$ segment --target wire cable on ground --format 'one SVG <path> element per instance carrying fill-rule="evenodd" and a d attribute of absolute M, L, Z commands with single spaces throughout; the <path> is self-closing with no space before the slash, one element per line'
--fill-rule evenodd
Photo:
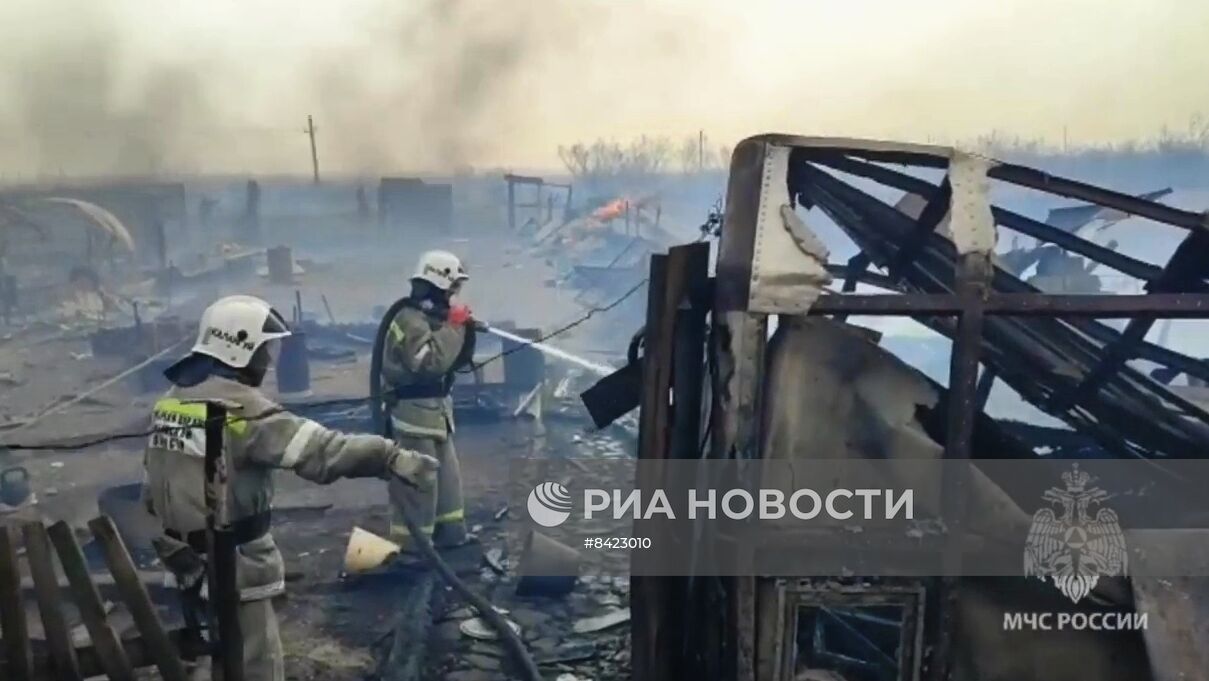
<path fill-rule="evenodd" d="M 134 431 L 81 436 L 69 441 L 34 443 L 18 443 L 0 442 L 0 450 L 49 451 L 77 451 L 124 440 L 147 438 L 156 433 L 184 432 L 204 424 L 195 425 L 147 428 Z M 228 423 L 261 420 L 283 412 L 345 407 L 357 407 L 370 402 L 374 396 L 350 397 L 285 404 L 252 416 L 228 416 Z M 19 426 L 13 430 L 24 429 L 33 423 L 113 384 L 158 359 L 183 343 L 183 339 L 132 368 L 112 378 L 69 401 L 54 406 L 35 417 L 34 421 Z M 644 286 L 648 280 L 644 278 L 618 298 L 606 305 L 592 308 L 575 320 L 542 336 L 541 341 L 550 340 L 579 326 L 595 315 L 615 308 Z M 474 368 L 479 368 L 529 346 L 519 345 L 474 364 Z"/>

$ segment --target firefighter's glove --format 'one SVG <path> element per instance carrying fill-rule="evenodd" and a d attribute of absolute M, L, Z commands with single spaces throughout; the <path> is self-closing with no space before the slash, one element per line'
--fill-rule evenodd
<path fill-rule="evenodd" d="M 454 326 L 463 326 L 469 323 L 473 323 L 472 318 L 472 313 L 469 307 L 464 305 L 455 305 L 450 308 L 447 319 L 450 324 Z"/>
<path fill-rule="evenodd" d="M 435 487 L 437 480 L 437 473 L 440 467 L 440 463 L 436 458 L 414 451 L 400 448 L 395 451 L 389 467 L 392 474 L 423 491 L 428 491 Z"/>

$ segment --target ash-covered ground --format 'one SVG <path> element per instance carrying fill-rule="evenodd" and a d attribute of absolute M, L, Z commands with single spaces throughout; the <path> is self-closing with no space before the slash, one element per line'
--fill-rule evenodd
<path fill-rule="evenodd" d="M 504 556 L 491 567 L 482 555 L 505 546 L 500 510 L 507 504 L 508 463 L 519 456 L 630 456 L 633 449 L 624 430 L 585 435 L 591 423 L 573 393 L 560 400 L 546 400 L 545 437 L 535 446 L 531 418 L 514 418 L 509 410 L 461 415 L 457 436 L 469 522 L 480 541 L 449 556 L 469 586 L 508 611 L 546 672 L 595 679 L 628 677 L 628 624 L 622 620 L 596 631 L 574 634 L 576 622 L 628 608 L 628 580 L 585 576 L 565 598 L 516 598 L 516 556 Z M 238 292 L 263 296 L 288 315 L 296 300 L 302 300 L 304 319 L 321 324 L 376 323 L 375 314 L 405 293 L 415 258 L 426 248 L 441 247 L 463 254 L 473 275 L 465 297 L 480 319 L 549 331 L 583 316 L 587 311 L 561 283 L 554 267 L 513 234 L 451 235 L 404 241 L 349 229 L 341 239 L 298 237 L 307 246 L 294 253 L 304 271 L 291 286 L 270 284 L 264 274 L 188 284 L 143 312 L 145 321 L 177 317 L 190 326 L 201 308 L 218 296 Z M 344 549 L 354 526 L 385 536 L 388 510 L 385 482 L 374 480 L 343 481 L 321 488 L 284 473 L 278 475 L 274 534 L 284 554 L 289 572 L 288 595 L 278 603 L 290 679 L 402 678 L 389 665 L 398 659 L 400 616 L 417 587 L 433 576 L 389 571 L 351 578 L 343 574 Z M 138 433 L 160 389 L 153 372 L 141 371 L 98 390 L 98 386 L 132 366 L 132 358 L 94 353 L 94 327 L 45 316 L 14 321 L 0 333 L 0 437 L 11 444 L 62 442 L 113 432 Z M 97 496 L 106 489 L 140 481 L 143 437 L 131 437 L 80 450 L 0 451 L 0 467 L 20 466 L 28 471 L 32 496 L 15 508 L 4 508 L 0 521 L 15 526 L 27 520 L 68 521 L 85 540 L 87 521 L 98 515 Z M 415 679 L 507 679 L 512 665 L 498 643 L 467 638 L 458 627 L 474 614 L 438 582 L 422 616 L 402 622 L 420 654 Z M 342 343 L 317 335 L 310 338 L 310 394 L 278 396 L 273 373 L 265 380 L 268 394 L 291 402 L 365 396 L 369 386 L 369 348 L 357 342 Z M 620 365 L 627 340 L 642 322 L 621 308 L 595 316 L 551 342 L 600 363 Z M 168 624 L 178 623 L 170 592 L 152 589 Z M 547 359 L 547 378 L 553 385 L 573 367 Z M 134 631 L 129 615 L 117 603 L 109 618 L 125 631 Z M 265 241 L 286 240 L 290 232 L 280 225 L 268 231 Z M 480 359 L 499 349 L 488 339 L 480 345 Z M 143 579 L 153 586 L 159 576 L 151 565 Z M 183 355 L 191 338 L 164 357 Z M 40 635 L 31 602 L 32 635 Z M 335 421 L 354 426 L 361 414 Z M 104 569 L 99 562 L 93 575 L 104 583 Z"/>

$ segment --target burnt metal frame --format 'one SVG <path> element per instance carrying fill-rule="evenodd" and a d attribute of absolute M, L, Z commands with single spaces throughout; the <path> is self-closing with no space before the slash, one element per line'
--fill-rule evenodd
<path fill-rule="evenodd" d="M 786 146 L 806 161 L 917 193 L 930 202 L 916 223 L 915 237 L 931 238 L 941 201 L 930 201 L 942 188 L 877 164 L 882 163 L 946 169 L 954 149 L 858 140 L 761 135 L 737 145 L 731 163 L 724 226 L 717 261 L 710 346 L 712 391 L 707 458 L 759 458 L 768 313 L 751 310 L 755 240 L 765 182 L 765 163 L 770 146 Z M 994 293 L 991 279 L 996 271 L 987 257 L 972 253 L 958 258 L 952 294 L 855 295 L 855 279 L 873 279 L 898 290 L 896 279 L 865 271 L 872 260 L 864 252 L 848 262 L 843 292 L 822 296 L 810 306 L 809 314 L 888 314 L 913 317 L 954 316 L 956 325 L 951 356 L 945 457 L 970 458 L 973 422 L 989 388 L 989 370 L 979 387 L 978 368 L 984 318 L 988 316 L 1095 317 L 1209 317 L 1209 294 L 1171 292 L 1162 286 L 1142 296 L 1098 295 L 1059 296 L 1036 293 Z M 638 681 L 660 679 L 671 669 L 742 681 L 756 680 L 758 659 L 756 633 L 759 580 L 755 576 L 710 580 L 711 590 L 702 595 L 690 578 L 686 595 L 690 604 L 703 597 L 720 616 L 705 624 L 685 617 L 676 582 L 668 579 L 635 578 L 634 673 Z M 671 313 L 705 275 L 694 273 L 687 246 L 653 258 L 649 292 L 640 453 L 643 458 L 689 457 L 681 436 L 673 447 L 668 432 L 701 432 L 698 415 L 669 412 L 669 390 L 684 388 L 672 379 L 672 347 L 680 347 L 676 336 L 688 333 Z M 989 168 L 988 177 L 1175 225 L 1194 232 L 1209 230 L 1209 217 L 1022 167 L 1000 163 Z M 1005 209 L 989 206 L 996 224 L 1066 249 L 1153 284 L 1168 272 Z M 931 681 L 947 680 L 953 642 L 955 582 L 942 580 L 936 645 L 926 665 Z M 1131 338 L 1117 347 L 1117 353 L 1145 358 L 1200 378 L 1209 375 L 1207 364 Z M 946 480 L 949 518 L 961 518 L 966 499 L 964 480 Z M 797 184 L 801 164 L 788 169 L 787 185 Z M 1185 290 L 1204 292 L 1203 282 L 1185 282 Z M 666 648 L 678 635 L 683 645 Z"/>

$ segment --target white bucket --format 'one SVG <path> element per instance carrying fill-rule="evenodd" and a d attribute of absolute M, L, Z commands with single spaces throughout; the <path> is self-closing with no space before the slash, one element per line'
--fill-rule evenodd
<path fill-rule="evenodd" d="M 380 566 L 402 549 L 399 545 L 358 527 L 354 527 L 347 546 L 344 564 L 345 571 L 349 573 L 357 573 L 369 571 Z"/>

